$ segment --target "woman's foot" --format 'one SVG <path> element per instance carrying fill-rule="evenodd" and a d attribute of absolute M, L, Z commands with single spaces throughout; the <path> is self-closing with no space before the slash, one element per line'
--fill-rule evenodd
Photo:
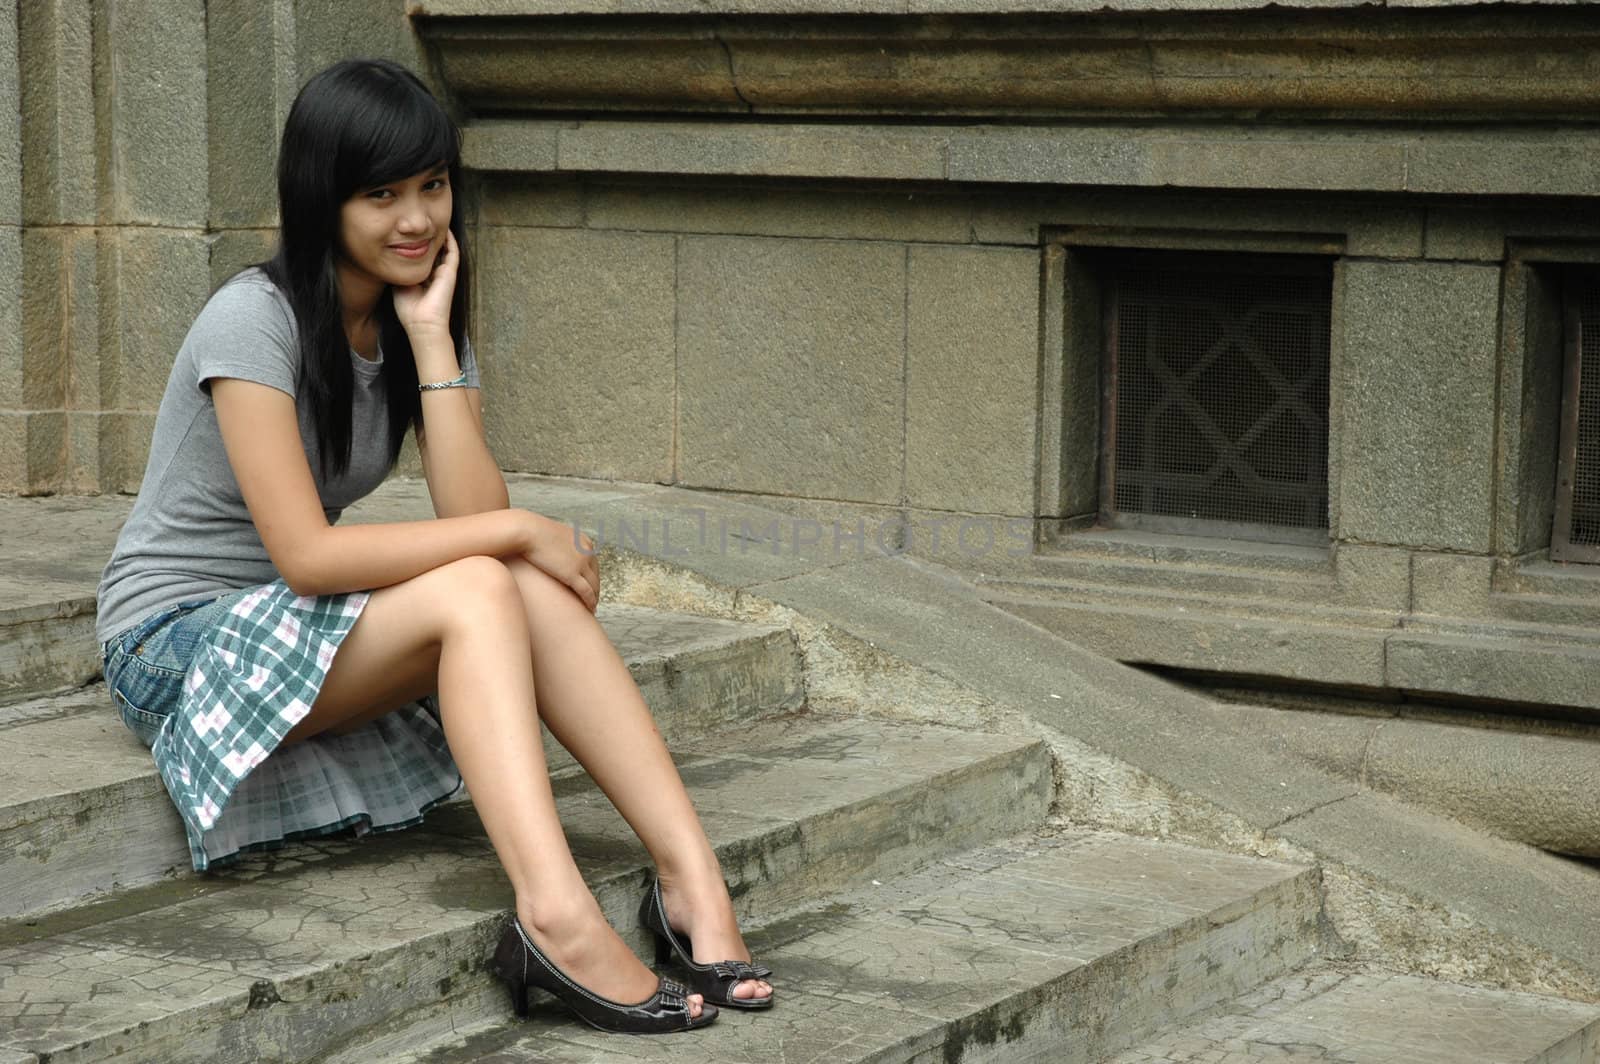
<path fill-rule="evenodd" d="M 518 904 L 518 919 L 534 944 L 558 967 L 574 981 L 594 993 L 623 1005 L 637 1004 L 653 996 L 660 983 L 659 977 L 641 962 L 616 933 L 586 890 L 582 898 L 563 904 Z M 703 1000 L 700 994 L 691 994 L 687 998 L 691 1020 L 701 1016 Z"/>
<path fill-rule="evenodd" d="M 688 877 L 672 878 L 665 871 L 660 874 L 660 889 L 669 927 L 691 941 L 693 961 L 700 964 L 712 964 L 723 961 L 740 961 L 748 963 L 753 959 L 740 934 L 726 885 L 718 868 L 710 874 L 697 876 L 692 884 L 686 881 Z M 763 999 L 772 995 L 772 985 L 763 979 L 750 979 L 736 983 L 730 992 L 731 997 L 740 1000 Z"/>

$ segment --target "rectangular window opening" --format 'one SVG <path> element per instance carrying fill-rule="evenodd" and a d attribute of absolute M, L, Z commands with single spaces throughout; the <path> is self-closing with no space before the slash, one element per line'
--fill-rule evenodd
<path fill-rule="evenodd" d="M 1600 563 L 1600 271 L 1587 270 L 1570 273 L 1564 291 L 1564 337 L 1565 359 L 1556 485 L 1555 516 L 1551 539 L 1551 558 L 1556 561 Z"/>
<path fill-rule="evenodd" d="M 1105 340 L 1100 522 L 1105 526 L 1286 542 L 1326 542 L 1328 525 L 1328 449 L 1332 262 L 1314 256 L 1129 252 L 1106 257 L 1103 276 Z"/>

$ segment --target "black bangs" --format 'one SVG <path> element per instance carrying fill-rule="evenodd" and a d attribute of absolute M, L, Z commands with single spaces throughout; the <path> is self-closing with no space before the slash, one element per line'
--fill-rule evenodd
<path fill-rule="evenodd" d="M 408 74 L 381 69 L 365 71 L 369 76 L 349 93 L 348 102 L 354 104 L 345 136 L 339 139 L 339 151 L 333 167 L 341 199 L 370 188 L 406 178 L 441 165 L 453 167 L 459 158 L 459 137 L 452 121 L 433 97 Z"/>

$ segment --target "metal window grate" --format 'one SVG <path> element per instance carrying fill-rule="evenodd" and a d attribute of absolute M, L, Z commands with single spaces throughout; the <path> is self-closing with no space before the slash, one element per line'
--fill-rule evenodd
<path fill-rule="evenodd" d="M 1331 264 L 1297 257 L 1187 256 L 1171 255 L 1130 257 L 1115 264 L 1107 289 L 1106 447 L 1103 456 L 1102 518 L 1106 523 L 1207 532 L 1219 523 L 1253 525 L 1259 538 L 1310 538 L 1291 531 L 1328 529 L 1328 421 Z"/>
<path fill-rule="evenodd" d="M 1566 288 L 1566 361 L 1558 467 L 1555 523 L 1552 536 L 1551 557 L 1563 561 L 1600 562 L 1600 274 L 1586 273 L 1573 275 Z"/>

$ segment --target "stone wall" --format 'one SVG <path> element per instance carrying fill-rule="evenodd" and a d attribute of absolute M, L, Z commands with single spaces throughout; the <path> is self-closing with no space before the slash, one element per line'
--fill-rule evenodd
<path fill-rule="evenodd" d="M 1548 563 L 1560 366 L 1556 289 L 1567 264 L 1600 261 L 1600 144 L 1585 103 L 1600 89 L 1600 11 L 1556 3 L 1383 10 L 1336 2 L 1292 14 L 1250 0 L 1194 5 L 939 0 L 936 11 L 891 0 L 873 18 L 845 18 L 836 0 L 612 3 L 608 0 L 208 0 L 23 0 L 0 9 L 0 79 L 19 103 L 0 119 L 0 378 L 15 399 L 0 405 L 0 491 L 134 490 L 167 369 L 190 319 L 216 283 L 268 251 L 274 219 L 272 150 L 293 91 L 309 73 L 346 54 L 390 54 L 427 73 L 463 117 L 479 290 L 473 333 L 483 360 L 486 427 L 508 470 L 674 484 L 745 494 L 812 515 L 900 523 L 912 546 L 939 555 L 931 530 L 950 517 L 1023 522 L 1040 551 L 1012 567 L 995 601 L 1122 659 L 1363 687 L 1600 708 L 1600 567 Z M 1133 541 L 1098 531 L 1102 343 L 1097 255 L 1123 248 L 1315 254 L 1333 267 L 1328 537 L 1316 544 L 1250 546 L 1183 536 Z"/>
<path fill-rule="evenodd" d="M 371 0 L 333 5 L 304 0 L 15 0 L 0 7 L 0 98 L 9 104 L 0 122 L 0 336 L 0 379 L 11 399 L 0 403 L 0 490 L 30 492 L 136 490 L 166 374 L 187 327 L 215 285 L 243 265 L 266 256 L 276 221 L 275 146 L 288 105 L 304 76 L 347 54 L 388 54 L 421 68 L 421 55 L 401 0 Z"/>

